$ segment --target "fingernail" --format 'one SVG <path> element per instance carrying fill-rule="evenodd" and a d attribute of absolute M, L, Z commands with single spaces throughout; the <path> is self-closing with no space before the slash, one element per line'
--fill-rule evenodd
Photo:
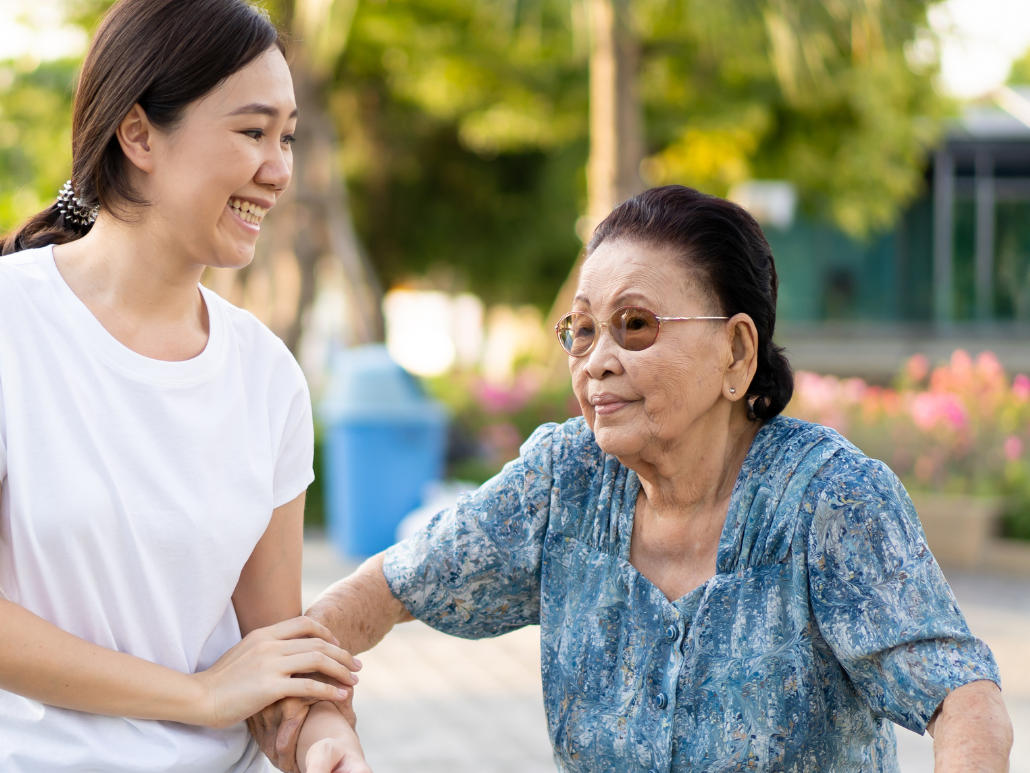
<path fill-rule="evenodd" d="M 354 683 L 357 683 L 359 679 L 359 678 L 357 674 L 352 673 L 351 675 Z"/>
<path fill-rule="evenodd" d="M 353 661 L 356 669 L 358 669 L 362 668 L 362 662 L 357 658 L 353 658 Z"/>
<path fill-rule="evenodd" d="M 338 688 L 337 691 L 338 694 L 341 699 L 345 699 L 346 698 L 348 694 L 347 690 Z"/>
<path fill-rule="evenodd" d="M 334 637 L 333 641 L 335 646 L 339 647 L 340 645 L 340 643 L 338 639 Z"/>

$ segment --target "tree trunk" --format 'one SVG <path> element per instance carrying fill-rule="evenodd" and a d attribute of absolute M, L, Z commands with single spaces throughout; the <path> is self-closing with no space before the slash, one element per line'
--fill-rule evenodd
<path fill-rule="evenodd" d="M 321 260 L 337 260 L 343 270 L 349 327 L 347 339 L 356 344 L 382 340 L 381 289 L 354 230 L 345 183 L 336 155 L 337 137 L 326 107 L 328 84 L 320 83 L 305 65 L 305 56 L 302 50 L 294 60 L 293 67 L 299 114 L 293 185 L 295 194 L 283 215 L 292 221 L 293 248 L 300 274 L 300 289 L 294 317 L 283 339 L 295 353 L 303 328 L 305 313 L 314 301 L 316 270 Z"/>
<path fill-rule="evenodd" d="M 249 309 L 278 334 L 296 355 L 308 313 L 316 297 L 316 275 L 343 276 L 340 289 L 345 300 L 345 324 L 336 337 L 347 343 L 366 343 L 383 339 L 381 288 L 358 239 L 352 222 L 345 180 L 337 156 L 338 140 L 327 106 L 335 63 L 344 51 L 358 0 L 289 0 L 281 4 L 282 22 L 295 42 L 291 66 L 299 112 L 293 181 L 263 225 L 264 232 L 252 265 L 241 271 L 212 270 L 206 280 L 222 295 Z M 321 272 L 322 267 L 332 269 L 335 262 L 342 270 Z"/>
<path fill-rule="evenodd" d="M 616 205 L 645 189 L 640 172 L 645 150 L 643 120 L 638 84 L 641 56 L 640 43 L 633 29 L 630 17 L 631 0 L 589 0 L 590 24 L 590 152 L 587 171 L 588 195 L 587 213 L 577 223 L 577 232 L 586 244 L 595 228 Z M 576 261 L 560 290 L 548 318 L 548 324 L 552 325 L 571 308 L 583 255 Z M 567 376 L 564 353 L 559 350 L 552 362 L 552 375 L 556 380 Z"/>
<path fill-rule="evenodd" d="M 630 0 L 590 0 L 591 53 L 590 58 L 590 155 L 588 165 L 588 208 L 589 230 L 583 229 L 588 235 L 617 204 L 644 190 L 644 185 L 639 172 L 644 153 L 643 122 L 637 81 L 640 65 L 640 46 L 630 22 Z"/>

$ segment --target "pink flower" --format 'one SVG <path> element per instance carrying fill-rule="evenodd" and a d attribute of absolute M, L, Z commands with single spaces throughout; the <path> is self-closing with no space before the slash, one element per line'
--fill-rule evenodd
<path fill-rule="evenodd" d="M 908 379 L 913 382 L 922 382 L 928 375 L 930 368 L 929 360 L 924 354 L 917 354 L 909 358 L 905 366 L 905 372 Z"/>
<path fill-rule="evenodd" d="M 947 423 L 951 425 L 953 429 L 961 429 L 965 427 L 968 421 L 968 416 L 964 407 L 958 399 L 953 395 L 941 395 L 941 412 Z"/>
<path fill-rule="evenodd" d="M 867 388 L 867 384 L 862 379 L 856 378 L 849 378 L 842 383 L 842 396 L 847 404 L 856 404 L 860 402 Z"/>
<path fill-rule="evenodd" d="M 1015 462 L 1022 456 L 1024 448 L 1023 443 L 1018 437 L 1010 435 L 1004 442 L 1003 447 L 1006 458 L 1011 462 Z"/>
<path fill-rule="evenodd" d="M 1018 401 L 1023 402 L 1030 398 L 1030 378 L 1023 374 L 1015 375 L 1012 386 L 1012 391 L 1013 395 Z"/>
<path fill-rule="evenodd" d="M 975 369 L 979 378 L 988 383 L 999 382 L 1004 379 L 1004 369 L 994 353 L 990 351 L 984 351 L 977 356 L 975 364 Z"/>
<path fill-rule="evenodd" d="M 535 393 L 536 389 L 532 383 L 520 378 L 510 387 L 493 384 L 485 380 L 480 383 L 476 396 L 481 407 L 489 414 L 495 414 L 516 412 L 525 406 Z"/>
<path fill-rule="evenodd" d="M 957 349 L 952 353 L 950 365 L 952 372 L 957 376 L 966 376 L 973 370 L 973 362 L 969 354 L 964 349 Z"/>
<path fill-rule="evenodd" d="M 911 410 L 913 421 L 920 430 L 927 432 L 942 424 L 948 424 L 952 429 L 959 430 L 964 429 L 968 422 L 968 416 L 966 410 L 955 395 L 948 393 L 923 392 L 916 395 L 912 401 Z"/>
<path fill-rule="evenodd" d="M 937 401 L 934 394 L 924 392 L 915 396 L 912 402 L 911 411 L 913 421 L 920 430 L 927 432 L 933 429 L 938 422 L 938 418 Z"/>

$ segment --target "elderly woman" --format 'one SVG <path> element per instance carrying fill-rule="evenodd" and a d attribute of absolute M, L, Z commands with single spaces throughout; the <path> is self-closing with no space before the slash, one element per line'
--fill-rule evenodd
<path fill-rule="evenodd" d="M 540 624 L 544 700 L 556 762 L 567 773 L 682 771 L 897 771 L 893 723 L 934 736 L 938 771 L 1006 771 L 1012 731 L 1000 695 L 998 670 L 987 647 L 972 635 L 927 544 L 909 497 L 894 474 L 830 429 L 779 416 L 792 394 L 791 368 L 773 339 L 777 281 L 772 255 L 757 223 L 742 208 L 724 200 L 675 185 L 648 191 L 618 207 L 598 228 L 588 246 L 573 309 L 556 326 L 584 417 L 540 427 L 501 473 L 407 541 L 368 561 L 356 574 L 329 589 L 308 612 L 355 652 L 371 647 L 396 623 L 416 618 L 446 633 L 469 638 L 493 637 L 526 625 Z M 303 711 L 296 703 L 267 710 L 253 727 L 274 759 L 277 729 L 280 766 L 291 768 L 291 742 Z"/>

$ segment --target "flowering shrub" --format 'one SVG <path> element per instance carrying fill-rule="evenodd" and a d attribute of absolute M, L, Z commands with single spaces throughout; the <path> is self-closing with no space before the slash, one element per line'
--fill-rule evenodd
<path fill-rule="evenodd" d="M 447 476 L 474 482 L 482 482 L 497 473 L 506 462 L 518 456 L 520 446 L 539 425 L 552 421 L 561 422 L 581 412 L 568 384 L 557 387 L 548 385 L 542 368 L 526 366 L 519 370 L 509 383 L 494 383 L 474 371 L 455 372 L 428 382 L 429 391 L 450 408 L 452 419 Z"/>
<path fill-rule="evenodd" d="M 917 355 L 909 360 L 892 388 L 875 387 L 859 379 L 842 379 L 805 372 L 797 373 L 795 395 L 786 413 L 835 428 L 869 455 L 885 461 L 911 489 L 918 490 L 978 494 L 1002 494 L 1010 497 L 1011 509 L 1005 527 L 1014 536 L 1030 537 L 1030 386 L 1029 377 L 1019 374 L 1010 381 L 994 354 L 985 351 L 974 360 L 965 352 L 957 349 L 948 364 L 932 369 L 925 356 Z"/>

